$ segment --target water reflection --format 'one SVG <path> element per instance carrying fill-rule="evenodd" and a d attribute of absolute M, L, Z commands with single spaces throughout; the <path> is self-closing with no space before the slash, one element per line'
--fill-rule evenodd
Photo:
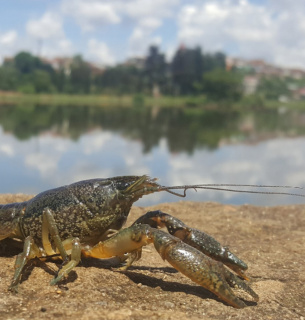
<path fill-rule="evenodd" d="M 0 193 L 14 192 L 35 193 L 43 190 L 83 179 L 132 174 L 147 174 L 158 177 L 163 185 L 203 183 L 254 183 L 305 185 L 304 161 L 305 157 L 305 139 L 301 137 L 297 138 L 278 138 L 282 136 L 300 136 L 305 133 L 304 115 L 292 113 L 281 114 L 276 111 L 255 113 L 228 112 L 216 110 L 203 111 L 196 109 L 141 109 L 121 108 L 57 107 L 35 106 L 31 107 L 9 106 L 0 106 Z M 250 195 L 201 191 L 197 193 L 189 191 L 188 200 L 204 201 L 209 200 L 236 203 L 274 204 L 303 202 L 301 198 L 256 196 Z M 167 201 L 178 201 L 175 197 L 165 193 L 161 193 L 144 198 L 138 205 L 145 205 Z M 277 139 L 265 139 L 277 136 Z"/>

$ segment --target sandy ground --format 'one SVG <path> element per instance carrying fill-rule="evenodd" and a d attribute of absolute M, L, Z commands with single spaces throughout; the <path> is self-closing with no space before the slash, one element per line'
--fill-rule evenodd
<path fill-rule="evenodd" d="M 249 307 L 239 310 L 227 305 L 205 289 L 193 283 L 162 260 L 151 245 L 145 248 L 142 259 L 137 262 L 125 273 L 112 271 L 112 262 L 92 259 L 83 259 L 82 263 L 58 286 L 53 287 L 48 284 L 53 277 L 57 268 L 54 262 L 44 262 L 34 259 L 26 268 L 18 294 L 13 294 L 7 291 L 13 272 L 14 261 L 18 250 L 12 248 L 11 244 L 4 239 L 0 244 L 0 309 L 1 319 L 111 319 L 194 319 L 305 319 L 305 274 L 304 259 L 305 237 L 305 206 L 270 207 L 232 206 L 210 203 L 179 202 L 172 204 L 164 204 L 147 208 L 133 207 L 128 223 L 132 223 L 137 217 L 151 209 L 160 209 L 177 217 L 189 225 L 205 231 L 227 246 L 249 265 L 248 275 L 252 278 L 252 287 L 261 299 L 256 305 L 248 296 L 238 292 L 246 302 Z M 19 201 L 26 197 L 21 195 L 0 195 L 0 203 Z"/>

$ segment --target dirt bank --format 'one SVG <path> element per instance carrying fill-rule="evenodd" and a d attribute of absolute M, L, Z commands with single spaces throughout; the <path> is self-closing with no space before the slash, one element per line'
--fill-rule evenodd
<path fill-rule="evenodd" d="M 56 318 L 71 319 L 182 319 L 293 319 L 305 320 L 305 274 L 304 259 L 305 237 L 305 206 L 272 207 L 232 206 L 210 203 L 179 202 L 174 204 L 164 204 L 147 208 L 134 207 L 130 215 L 129 224 L 146 211 L 158 208 L 181 219 L 189 225 L 205 231 L 227 246 L 249 265 L 248 275 L 252 278 L 252 286 L 260 298 L 258 304 L 252 303 L 249 297 L 242 295 L 249 301 L 246 309 L 238 310 L 226 305 L 205 289 L 193 283 L 162 260 L 151 245 L 144 250 L 142 259 L 137 262 L 125 273 L 111 271 L 111 263 L 92 259 L 84 260 L 61 285 L 54 287 L 47 285 L 55 273 L 57 267 L 54 262 L 45 263 L 40 261 L 33 262 L 27 268 L 17 296 L 7 291 L 13 272 L 16 250 L 12 250 L 9 244 L 4 241 L 0 242 L 0 313 L 2 319 L 52 319 Z M 20 201 L 25 197 L 21 195 L 1 195 L 0 203 Z"/>

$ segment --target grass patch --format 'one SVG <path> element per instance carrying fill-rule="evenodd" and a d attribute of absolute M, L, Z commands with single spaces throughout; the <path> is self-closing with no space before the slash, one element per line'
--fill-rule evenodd
<path fill-rule="evenodd" d="M 257 96 L 245 96 L 239 102 L 221 101 L 208 101 L 205 96 L 161 96 L 157 98 L 141 94 L 129 95 L 99 95 L 91 94 L 87 95 L 57 94 L 25 94 L 14 92 L 0 92 L 0 105 L 34 105 L 59 105 L 92 106 L 109 107 L 113 106 L 128 107 L 178 107 L 210 109 L 237 110 L 246 108 L 255 110 L 264 109 L 276 109 L 284 107 L 288 109 L 294 109 L 305 110 L 305 101 L 303 100 L 284 103 L 274 100 L 267 100 Z"/>
<path fill-rule="evenodd" d="M 26 94 L 10 92 L 6 93 L 1 92 L 0 95 L 0 104 L 21 104 L 25 105 L 30 104 L 53 105 L 77 105 L 100 106 L 104 107 L 113 106 L 121 106 L 132 107 L 136 106 L 147 107 L 155 106 L 162 107 L 199 107 L 205 105 L 205 98 L 201 96 L 197 97 L 183 96 L 184 97 L 167 96 L 163 96 L 156 98 L 140 94 L 134 95 L 122 95 L 118 96 L 114 95 L 80 95 L 58 94 Z"/>

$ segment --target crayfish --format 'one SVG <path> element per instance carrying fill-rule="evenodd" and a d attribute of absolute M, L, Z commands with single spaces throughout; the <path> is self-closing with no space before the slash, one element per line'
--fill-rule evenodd
<path fill-rule="evenodd" d="M 182 221 L 161 211 L 151 211 L 140 217 L 129 227 L 122 229 L 133 203 L 143 196 L 155 192 L 166 191 L 176 195 L 185 196 L 186 190 L 192 188 L 215 189 L 215 185 L 198 185 L 167 187 L 159 185 L 156 180 L 145 176 L 124 176 L 105 179 L 97 179 L 82 181 L 40 193 L 29 201 L 0 205 L 0 240 L 7 238 L 16 238 L 24 241 L 23 251 L 16 257 L 15 272 L 10 287 L 11 291 L 17 292 L 23 269 L 30 259 L 58 256 L 63 260 L 63 264 L 50 284 L 55 285 L 77 266 L 82 257 L 91 257 L 100 259 L 114 257 L 120 257 L 125 263 L 124 269 L 128 268 L 132 263 L 140 258 L 143 246 L 152 243 L 162 258 L 167 261 L 176 269 L 192 280 L 215 294 L 230 305 L 237 308 L 242 308 L 247 305 L 235 295 L 231 287 L 237 287 L 247 292 L 257 302 L 259 297 L 247 283 L 248 278 L 245 274 L 248 265 L 212 237 L 203 232 L 185 225 Z M 174 189 L 184 189 L 184 194 L 177 193 Z M 222 185 L 225 190 L 236 191 L 226 187 L 231 185 Z M 160 230 L 163 226 L 168 229 L 168 233 Z"/>

